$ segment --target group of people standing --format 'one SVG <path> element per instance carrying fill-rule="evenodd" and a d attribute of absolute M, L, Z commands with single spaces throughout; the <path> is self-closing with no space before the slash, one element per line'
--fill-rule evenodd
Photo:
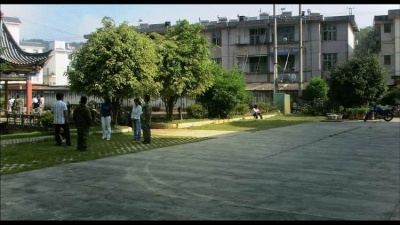
<path fill-rule="evenodd" d="M 21 113 L 22 106 L 23 108 L 25 104 L 25 103 L 24 99 L 19 96 L 21 95 L 17 95 L 15 99 L 14 96 L 8 98 L 8 110 L 10 113 L 14 111 L 17 112 Z M 44 107 L 44 99 L 43 95 L 40 95 L 40 98 L 37 98 L 37 96 L 34 96 L 32 100 L 33 108 L 33 109 L 42 108 Z"/>
<path fill-rule="evenodd" d="M 10 113 L 14 111 L 14 112 L 21 113 L 22 107 L 24 107 L 24 99 L 19 96 L 21 95 L 17 95 L 17 96 L 15 99 L 14 96 L 13 96 L 8 99 L 8 110 Z"/>
<path fill-rule="evenodd" d="M 137 98 L 134 99 L 134 105 L 131 111 L 132 128 L 134 139 L 134 141 L 140 141 L 142 130 L 143 132 L 143 144 L 150 144 L 151 138 L 150 124 L 151 122 L 151 106 L 149 105 L 150 97 L 149 95 L 144 95 L 144 105 L 142 106 L 141 101 Z M 68 117 L 69 117 L 67 105 L 64 101 L 64 93 L 56 93 L 56 100 L 51 107 L 51 111 L 54 115 L 54 120 L 53 120 L 55 132 L 54 133 L 57 146 L 61 146 L 64 138 L 67 146 L 72 146 Z M 81 96 L 79 104 L 74 110 L 72 116 L 77 132 L 77 151 L 87 151 L 88 147 L 87 142 L 89 134 L 89 129 L 92 124 L 92 114 L 90 109 L 87 105 L 88 100 L 86 96 Z M 113 106 L 110 98 L 105 98 L 105 102 L 102 104 L 100 109 L 101 117 L 102 139 L 105 140 L 110 140 L 112 132 L 111 125 L 113 114 Z M 62 128 L 63 133 L 60 132 Z"/>

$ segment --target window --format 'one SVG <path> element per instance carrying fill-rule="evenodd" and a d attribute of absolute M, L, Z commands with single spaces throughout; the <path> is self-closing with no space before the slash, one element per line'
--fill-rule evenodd
<path fill-rule="evenodd" d="M 384 55 L 384 65 L 391 65 L 391 56 L 389 55 Z"/>
<path fill-rule="evenodd" d="M 212 32 L 212 43 L 219 46 L 222 46 L 221 39 L 221 31 L 214 31 L 216 32 Z"/>
<path fill-rule="evenodd" d="M 384 33 L 391 33 L 391 24 L 389 23 L 385 23 L 384 26 Z"/>
<path fill-rule="evenodd" d="M 261 28 L 257 29 L 250 29 L 250 44 L 259 44 L 264 43 L 265 36 L 266 30 L 265 28 Z"/>
<path fill-rule="evenodd" d="M 250 73 L 267 73 L 268 69 L 267 57 L 265 56 L 262 56 L 258 57 L 250 57 L 248 58 Z"/>
<path fill-rule="evenodd" d="M 332 53 L 330 54 L 323 54 L 323 69 L 324 71 L 328 71 L 333 68 L 333 67 L 337 62 L 337 53 Z"/>
<path fill-rule="evenodd" d="M 278 55 L 278 73 L 282 73 L 292 71 L 292 70 L 295 66 L 295 59 L 294 55 L 289 55 L 289 57 L 286 55 Z M 286 64 L 286 69 L 284 72 L 285 66 Z"/>
<path fill-rule="evenodd" d="M 222 64 L 222 59 L 220 58 L 213 58 L 214 61 L 218 64 Z"/>
<path fill-rule="evenodd" d="M 295 26 L 281 26 L 283 27 L 278 26 L 277 29 L 277 34 L 278 42 L 281 41 L 294 41 Z"/>
<path fill-rule="evenodd" d="M 323 40 L 326 41 L 332 41 L 337 40 L 337 34 L 336 25 L 325 25 L 323 31 Z"/>

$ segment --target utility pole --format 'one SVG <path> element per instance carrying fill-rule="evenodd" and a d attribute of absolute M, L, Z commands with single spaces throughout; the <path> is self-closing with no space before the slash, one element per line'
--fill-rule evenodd
<path fill-rule="evenodd" d="M 298 97 L 302 97 L 302 92 L 303 74 L 303 49 L 302 32 L 302 18 L 303 14 L 301 8 L 301 4 L 299 4 L 299 15 L 300 19 L 299 28 L 300 32 L 299 37 L 299 68 L 299 84 Z"/>
<path fill-rule="evenodd" d="M 273 4 L 273 8 L 274 26 L 274 70 L 273 81 L 274 79 L 273 85 L 274 83 L 273 92 L 273 102 L 275 105 L 275 99 L 276 87 L 277 67 L 278 69 L 277 60 L 278 62 L 277 58 L 278 52 L 277 54 L 278 49 L 277 42 L 277 25 L 275 4 Z"/>

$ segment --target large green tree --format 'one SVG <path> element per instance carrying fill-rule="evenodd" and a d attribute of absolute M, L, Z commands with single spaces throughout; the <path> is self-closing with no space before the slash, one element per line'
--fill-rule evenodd
<path fill-rule="evenodd" d="M 161 84 L 154 81 L 158 70 L 159 56 L 156 51 L 156 47 L 154 42 L 147 35 L 137 32 L 134 27 L 130 26 L 125 22 L 116 27 L 113 20 L 107 16 L 102 19 L 103 27 L 88 35 L 88 39 L 81 49 L 74 54 L 71 64 L 72 69 L 66 72 L 69 79 L 70 85 L 70 89 L 78 93 L 83 93 L 90 96 L 104 97 L 111 97 L 114 107 L 114 122 L 116 121 L 120 111 L 120 107 L 123 99 L 131 98 L 135 96 L 140 97 L 147 93 L 152 95 L 157 94 Z"/>
<path fill-rule="evenodd" d="M 214 84 L 203 93 L 198 96 L 196 100 L 202 105 L 207 108 L 209 117 L 214 118 L 227 118 L 231 113 L 237 105 L 248 102 L 252 96 L 246 90 L 246 82 L 243 74 L 239 70 L 238 68 L 234 68 L 229 70 L 225 70 L 221 65 L 215 63 L 213 67 L 213 72 L 215 79 Z"/>
<path fill-rule="evenodd" d="M 358 55 L 351 60 L 336 66 L 331 71 L 329 82 L 329 99 L 334 103 L 346 107 L 361 106 L 369 101 L 378 101 L 386 93 L 387 85 L 385 78 L 387 72 L 381 64 L 377 55 L 373 54 L 369 54 L 365 55 Z"/>
<path fill-rule="evenodd" d="M 355 48 L 355 54 L 357 55 L 374 54 L 378 54 L 378 51 L 375 39 L 375 35 L 374 28 L 373 26 L 370 26 L 363 28 L 358 32 L 356 32 L 355 37 L 358 43 Z"/>
<path fill-rule="evenodd" d="M 173 109 L 178 99 L 182 97 L 195 97 L 203 92 L 213 84 L 212 63 L 210 49 L 211 45 L 207 38 L 200 33 L 204 27 L 200 24 L 190 24 L 187 20 L 183 20 L 175 27 L 168 28 L 164 37 L 154 33 L 150 34 L 157 44 L 159 53 L 162 59 L 159 65 L 159 75 L 156 80 L 163 84 L 160 92 L 160 96 L 164 103 L 166 108 L 166 120 L 172 120 Z"/>

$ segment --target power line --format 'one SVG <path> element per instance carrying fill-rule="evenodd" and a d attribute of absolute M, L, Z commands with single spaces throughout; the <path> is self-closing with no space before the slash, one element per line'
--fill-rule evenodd
<path fill-rule="evenodd" d="M 55 32 L 63 33 L 68 35 L 72 35 L 72 37 L 62 38 L 57 38 L 47 39 L 49 40 L 75 40 L 79 39 L 81 40 L 85 40 L 83 36 L 84 35 L 80 35 L 72 33 L 49 26 L 44 24 L 33 22 L 30 21 L 24 18 L 19 17 L 22 21 L 27 23 L 34 24 L 34 25 L 46 28 L 52 31 L 57 31 Z M 46 39 L 42 39 L 45 40 L 47 40 Z"/>

